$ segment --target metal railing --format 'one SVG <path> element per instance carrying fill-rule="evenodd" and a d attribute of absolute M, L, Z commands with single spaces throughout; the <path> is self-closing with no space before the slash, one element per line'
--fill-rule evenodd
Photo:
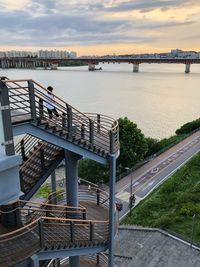
<path fill-rule="evenodd" d="M 25 259 L 40 250 L 45 248 L 50 250 L 54 249 L 65 248 L 73 246 L 78 247 L 89 246 L 93 244 L 108 244 L 108 221 L 98 221 L 70 219 L 57 218 L 45 217 L 41 217 L 40 219 L 36 220 L 25 226 L 19 229 L 9 233 L 0 236 L 0 266 L 8 266 L 16 264 L 16 263 Z"/>
<path fill-rule="evenodd" d="M 91 149 L 97 150 L 102 150 L 106 153 L 116 153 L 119 149 L 119 145 L 118 122 L 107 116 L 98 114 L 90 114 L 82 113 L 52 93 L 54 100 L 51 100 L 48 96 L 47 89 L 36 82 L 32 80 L 5 80 L 4 82 L 7 86 L 9 90 L 9 97 L 12 119 L 12 123 L 18 123 L 22 121 L 31 121 L 44 123 L 47 122 L 52 124 L 52 127 L 60 128 L 65 138 L 71 139 L 81 140 L 81 142 L 86 144 Z M 49 115 L 45 107 L 46 103 L 49 103 L 55 107 L 59 114 L 59 116 L 49 121 Z"/>
<path fill-rule="evenodd" d="M 2 224 L 6 219 L 6 225 L 16 225 L 20 226 L 29 224 L 30 223 L 35 220 L 39 219 L 41 217 L 67 218 L 75 214 L 77 218 L 81 218 L 84 220 L 86 217 L 86 209 L 83 207 L 76 207 L 65 205 L 56 205 L 48 203 L 49 202 L 43 203 L 39 203 L 31 201 L 29 201 L 19 200 L 11 204 L 5 205 L 1 205 L 0 209 L 0 213 Z"/>
<path fill-rule="evenodd" d="M 79 201 L 87 201 L 97 204 L 95 205 L 106 207 L 104 208 L 109 209 L 109 194 L 106 192 L 102 190 L 97 187 L 91 186 L 82 185 L 79 187 L 78 196 Z M 66 203 L 67 201 L 65 192 L 62 192 L 56 195 L 53 193 L 48 196 L 52 203 L 55 199 L 55 198 L 59 198 L 59 203 Z"/>
<path fill-rule="evenodd" d="M 30 157 L 30 152 L 37 146 L 39 142 L 42 142 L 42 140 L 31 135 L 27 134 L 20 140 L 20 142 L 16 144 L 15 148 L 15 152 L 21 155 L 23 160 L 26 160 L 29 155 Z"/>

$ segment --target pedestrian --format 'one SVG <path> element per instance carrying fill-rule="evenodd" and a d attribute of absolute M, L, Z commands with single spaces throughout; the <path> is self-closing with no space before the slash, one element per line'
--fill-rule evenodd
<path fill-rule="evenodd" d="M 48 86 L 47 89 L 47 95 L 46 99 L 47 97 L 46 105 L 50 120 L 51 118 L 52 120 L 52 115 L 53 113 L 57 116 L 55 117 L 59 117 L 58 111 L 56 110 L 55 106 L 54 95 L 52 94 L 53 88 L 52 86 Z"/>

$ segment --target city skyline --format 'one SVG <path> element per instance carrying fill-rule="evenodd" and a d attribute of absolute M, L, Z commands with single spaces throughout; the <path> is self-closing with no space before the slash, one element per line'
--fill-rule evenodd
<path fill-rule="evenodd" d="M 119 0 L 114 1 L 110 0 L 100 1 L 85 0 L 79 1 L 73 0 L 69 1 L 59 0 L 58 1 L 20 0 L 16 2 L 12 0 L 0 0 L 1 14 L 0 18 L 2 27 L 0 28 L 2 38 L 0 48 L 1 51 L 10 50 L 29 50 L 33 51 L 43 49 L 51 50 L 52 49 L 76 51 L 78 56 L 89 55 L 121 54 L 165 52 L 176 48 L 199 51 L 200 49 L 199 45 L 200 37 L 198 33 L 200 25 L 200 3 L 196 0 L 156 0 L 134 0 L 130 1 L 126 0 Z"/>

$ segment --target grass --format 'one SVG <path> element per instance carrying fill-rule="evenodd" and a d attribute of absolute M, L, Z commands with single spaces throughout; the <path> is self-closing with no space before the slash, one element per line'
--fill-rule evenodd
<path fill-rule="evenodd" d="M 51 188 L 50 184 L 46 183 L 40 187 L 36 194 L 36 197 L 42 197 L 46 199 L 48 199 L 48 197 L 51 193 Z M 64 191 L 64 189 L 59 187 L 58 187 L 56 191 L 57 198 L 59 201 L 60 196 Z"/>
<path fill-rule="evenodd" d="M 172 176 L 137 206 L 132 213 L 132 216 L 127 216 L 122 223 L 127 224 L 135 224 L 144 226 L 161 228 L 170 232 L 175 233 L 183 238 L 190 240 L 192 233 L 193 215 L 196 214 L 195 224 L 194 239 L 195 242 L 200 244 L 200 153 L 195 156 Z"/>

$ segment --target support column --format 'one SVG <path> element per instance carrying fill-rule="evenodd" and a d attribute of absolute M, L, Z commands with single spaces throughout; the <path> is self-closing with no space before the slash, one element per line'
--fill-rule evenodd
<path fill-rule="evenodd" d="M 78 201 L 78 160 L 82 159 L 81 158 L 81 156 L 75 153 L 65 150 L 65 157 L 66 177 L 66 183 L 67 201 L 67 205 L 72 206 L 78 206 L 79 202 Z M 79 256 L 69 257 L 70 267 L 79 267 L 80 265 L 80 260 Z M 76 218 L 76 214 L 74 217 L 74 214 L 69 214 L 69 217 L 74 218 Z"/>
<path fill-rule="evenodd" d="M 21 155 L 15 155 L 14 146 L 12 127 L 11 119 L 11 115 L 8 90 L 6 84 L 2 82 L 4 81 L 0 81 L 0 205 L 7 204 L 8 202 L 15 201 L 18 197 L 22 195 L 20 186 L 19 171 L 19 166 L 21 163 Z"/>
<path fill-rule="evenodd" d="M 191 64 L 190 63 L 186 63 L 185 66 L 185 72 L 186 74 L 190 73 L 190 66 Z"/>
<path fill-rule="evenodd" d="M 115 191 L 116 173 L 116 156 L 113 154 L 111 154 L 109 158 L 110 169 L 109 176 L 110 181 L 109 182 L 110 191 L 109 208 L 109 265 L 107 266 L 112 267 L 114 266 L 114 244 L 115 226 L 115 214 L 114 216 L 115 210 Z"/>
<path fill-rule="evenodd" d="M 95 64 L 90 63 L 88 66 L 88 70 L 90 71 L 94 71 L 95 69 Z"/>
<path fill-rule="evenodd" d="M 133 72 L 139 72 L 139 65 L 140 64 L 137 63 L 133 64 Z"/>
<path fill-rule="evenodd" d="M 58 64 L 56 63 L 51 63 L 50 65 L 50 69 L 53 70 L 57 70 L 58 68 Z"/>
<path fill-rule="evenodd" d="M 31 267 L 39 267 L 39 261 L 38 256 L 34 254 L 35 255 L 32 255 L 30 259 L 31 261 Z"/>

